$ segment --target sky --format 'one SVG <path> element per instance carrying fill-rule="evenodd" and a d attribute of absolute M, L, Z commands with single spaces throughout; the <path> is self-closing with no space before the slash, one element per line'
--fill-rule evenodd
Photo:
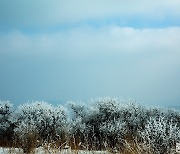
<path fill-rule="evenodd" d="M 104 97 L 108 96 L 134 100 L 141 104 L 150 105 L 175 106 L 180 104 L 180 1 L 178 0 L 107 0 L 50 0 L 0 0 L 0 100 L 9 100 L 14 103 L 18 104 L 33 100 L 44 101 L 57 102 L 73 100 L 90 100 L 91 98 Z"/>

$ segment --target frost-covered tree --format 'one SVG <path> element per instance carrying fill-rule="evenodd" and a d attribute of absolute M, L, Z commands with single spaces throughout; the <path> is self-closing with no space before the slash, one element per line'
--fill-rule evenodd
<path fill-rule="evenodd" d="M 116 98 L 109 98 L 105 97 L 107 98 L 101 98 L 94 100 L 91 101 L 91 103 L 86 103 L 89 105 L 79 105 L 78 103 L 74 103 L 71 107 L 74 111 L 74 115 L 73 120 L 71 125 L 71 129 L 75 136 L 76 136 L 83 142 L 85 137 L 89 139 L 88 145 L 94 146 L 99 149 L 103 149 L 104 147 L 107 142 L 112 149 L 114 147 L 121 142 L 121 140 L 128 136 L 127 135 L 127 134 L 132 136 L 132 134 L 137 135 L 137 130 L 142 129 L 143 129 L 147 120 L 145 114 L 146 110 L 138 105 L 133 104 L 133 102 L 120 100 Z"/>
<path fill-rule="evenodd" d="M 13 108 L 12 110 L 13 105 L 8 101 L 0 101 L 0 140 L 4 140 L 8 139 L 6 140 L 12 139 L 13 135 L 13 130 L 15 126 L 15 121 L 13 120 L 15 120 L 13 116 Z"/>
<path fill-rule="evenodd" d="M 180 129 L 177 125 L 177 123 L 175 123 L 171 120 L 169 121 L 163 117 L 161 116 L 157 118 L 155 117 L 150 117 L 150 119 L 146 125 L 143 131 L 140 132 L 142 138 L 146 145 L 150 145 L 150 146 L 154 152 L 152 153 L 163 154 L 169 151 L 177 142 L 180 142 Z"/>
<path fill-rule="evenodd" d="M 21 106 L 19 108 L 17 112 L 17 127 L 15 130 L 15 134 L 21 139 L 26 139 L 26 134 L 31 133 L 32 133 L 36 134 L 36 138 L 44 142 L 45 141 L 58 140 L 56 139 L 60 140 L 64 138 L 64 132 L 66 131 L 67 117 L 66 113 L 65 108 L 61 107 L 62 106 L 55 107 L 45 102 L 39 102 L 35 101 L 37 102 L 28 103 Z"/>

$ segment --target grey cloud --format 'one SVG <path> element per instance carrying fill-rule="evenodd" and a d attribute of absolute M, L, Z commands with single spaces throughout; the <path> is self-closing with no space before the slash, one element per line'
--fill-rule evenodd
<path fill-rule="evenodd" d="M 61 31 L 49 34 L 39 34 L 29 35 L 25 33 L 19 32 L 13 32 L 6 35 L 6 34 L 0 36 L 0 52 L 19 52 L 19 54 L 49 54 L 56 53 L 73 57 L 85 57 L 98 54 L 115 54 L 124 53 L 128 54 L 144 52 L 156 53 L 157 54 L 169 52 L 174 54 L 178 54 L 180 46 L 179 42 L 180 38 L 180 27 L 172 27 L 161 29 L 136 29 L 127 27 L 109 26 L 99 28 L 91 27 L 81 27 L 69 29 L 68 31 Z"/>
<path fill-rule="evenodd" d="M 0 72 L 1 76 L 0 85 L 0 99 L 6 99 L 23 101 L 32 100 L 54 100 L 84 99 L 88 99 L 92 97 L 105 96 L 115 96 L 130 97 L 142 103 L 149 104 L 163 104 L 170 105 L 171 103 L 178 104 L 180 99 L 179 89 L 180 85 L 180 57 L 179 46 L 180 34 L 180 30 L 177 26 L 163 29 L 137 29 L 126 27 L 122 28 L 117 26 L 110 26 L 98 28 L 90 27 L 81 27 L 70 29 L 67 31 L 61 31 L 51 34 L 40 34 L 29 35 L 20 31 L 1 35 L 0 38 Z"/>

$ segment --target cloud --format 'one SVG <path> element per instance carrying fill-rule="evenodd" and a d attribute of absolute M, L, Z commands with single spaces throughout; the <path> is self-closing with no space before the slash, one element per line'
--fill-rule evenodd
<path fill-rule="evenodd" d="M 14 99 L 18 100 L 45 99 L 49 100 L 54 99 L 62 99 L 66 100 L 73 99 L 85 99 L 93 97 L 104 96 L 108 95 L 113 96 L 121 96 L 130 97 L 144 103 L 171 103 L 172 101 L 178 105 L 179 99 L 180 83 L 179 79 L 180 73 L 180 50 L 180 27 L 139 29 L 128 27 L 120 27 L 116 25 L 109 25 L 101 27 L 83 26 L 71 28 L 67 30 L 57 31 L 53 33 L 39 33 L 31 34 L 19 31 L 4 33 L 0 35 L 0 66 L 1 78 L 0 82 L 1 86 L 0 91 L 2 99 Z"/>
<path fill-rule="evenodd" d="M 113 25 L 109 26 L 105 26 L 100 28 L 86 26 L 69 29 L 68 31 L 59 31 L 54 33 L 40 34 L 42 33 L 31 35 L 18 31 L 5 34 L 0 36 L 0 53 L 4 52 L 11 53 L 15 52 L 25 54 L 56 54 L 63 55 L 69 57 L 76 58 L 80 57 L 84 58 L 85 57 L 103 54 L 111 55 L 141 53 L 157 53 L 170 53 L 179 54 L 179 50 L 180 46 L 179 42 L 180 40 L 180 27 L 172 27 L 161 29 L 137 29 L 129 27 L 120 27 Z"/>
<path fill-rule="evenodd" d="M 179 11 L 180 1 L 178 0 L 165 0 L 167 1 L 159 0 L 153 0 L 149 1 L 139 0 L 134 1 L 130 0 L 120 0 L 122 1 L 116 0 L 85 0 L 87 1 L 79 0 L 67 0 L 69 1 L 61 0 L 63 1 L 55 0 L 51 1 L 45 0 L 39 0 L 35 1 L 29 0 L 24 1 L 18 0 L 9 1 L 5 0 L 0 0 L 0 19 L 2 27 L 12 27 L 18 29 L 24 27 L 41 27 L 56 26 L 60 24 L 66 24 L 68 23 L 73 24 L 85 21 L 85 22 L 89 20 L 96 21 L 98 20 L 100 22 L 109 19 L 116 18 L 122 22 L 128 22 L 129 18 L 134 18 L 141 17 L 145 20 L 150 20 L 157 21 L 166 20 L 166 18 L 173 19 L 179 23 L 178 19 L 180 15 L 180 9 Z"/>

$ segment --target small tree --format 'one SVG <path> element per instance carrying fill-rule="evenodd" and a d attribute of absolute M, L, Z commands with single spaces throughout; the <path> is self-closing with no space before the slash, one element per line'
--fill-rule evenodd
<path fill-rule="evenodd" d="M 179 142 L 180 140 L 180 129 L 172 120 L 168 121 L 168 120 L 161 116 L 157 118 L 152 116 L 146 125 L 144 130 L 140 132 L 141 136 L 143 139 L 146 145 L 150 145 L 150 146 L 154 152 L 154 153 L 158 153 L 162 154 L 167 153 L 174 145 L 175 147 L 176 142 Z"/>
<path fill-rule="evenodd" d="M 3 139 L 3 141 L 7 140 L 12 141 L 13 135 L 13 130 L 15 126 L 15 121 L 13 120 L 15 120 L 13 116 L 13 112 L 12 107 L 13 105 L 8 101 L 0 101 L 0 138 L 1 142 Z"/>
<path fill-rule="evenodd" d="M 34 137 L 34 142 L 37 143 L 36 146 L 45 142 L 49 143 L 53 141 L 60 140 L 64 140 L 66 132 L 67 119 L 65 110 L 62 106 L 55 107 L 45 102 L 39 102 L 35 101 L 37 102 L 28 103 L 23 105 L 19 107 L 17 114 L 18 121 L 17 126 L 16 130 L 15 128 L 15 133 L 18 138 L 20 142 L 26 143 L 30 143 L 32 142 L 28 140 L 33 140 Z M 25 147 L 26 150 L 29 147 Z"/>

